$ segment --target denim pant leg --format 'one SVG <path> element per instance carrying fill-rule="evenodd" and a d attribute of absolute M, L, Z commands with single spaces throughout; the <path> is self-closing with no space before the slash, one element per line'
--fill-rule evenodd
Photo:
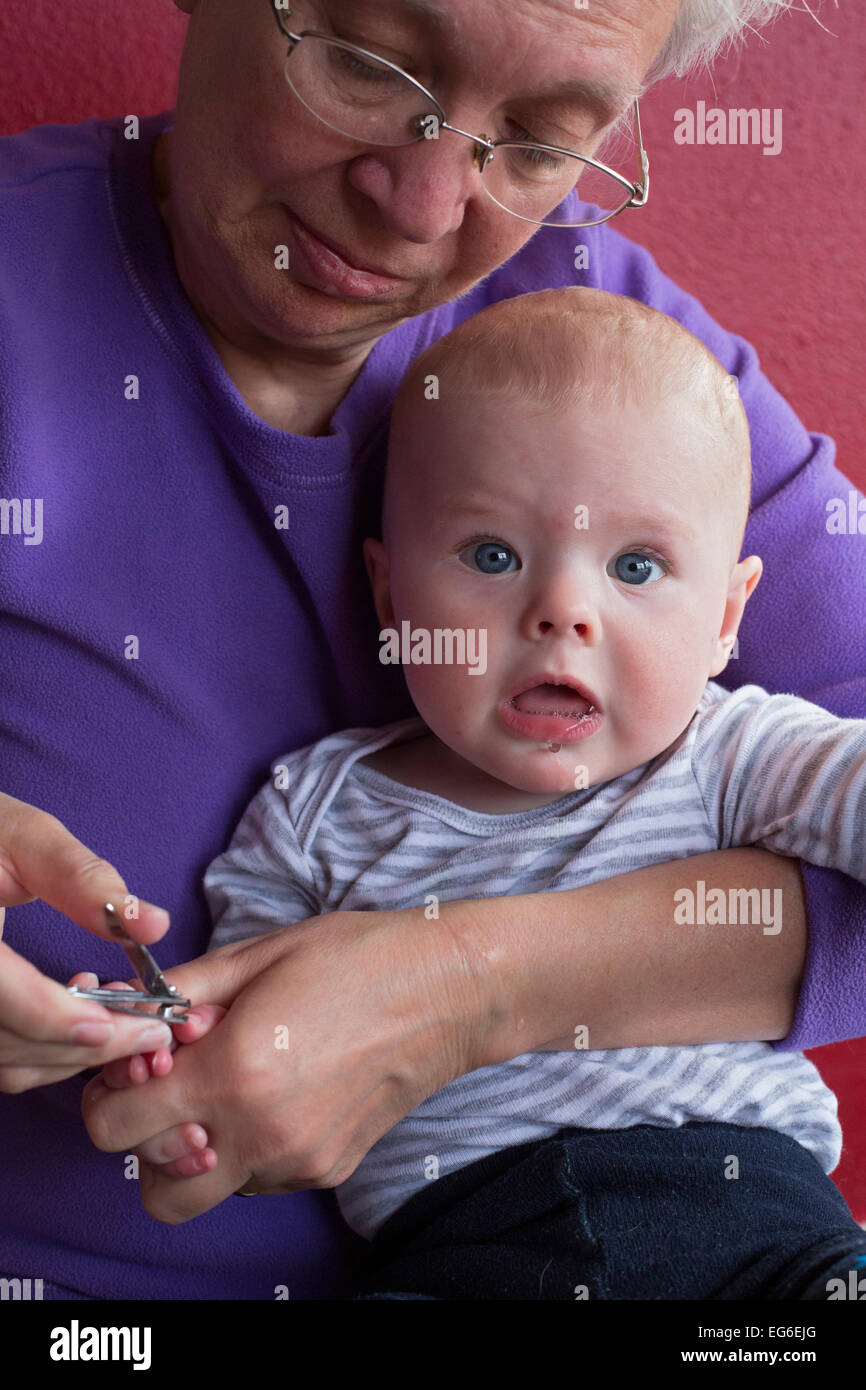
<path fill-rule="evenodd" d="M 677 1129 L 643 1125 L 616 1131 L 565 1129 L 549 1139 L 504 1150 L 435 1181 L 414 1196 L 383 1225 L 371 1244 L 372 1266 L 359 1297 L 505 1300 L 590 1299 L 815 1299 L 828 1297 L 826 1283 L 866 1257 L 866 1234 L 853 1219 L 839 1191 L 804 1147 L 775 1131 L 711 1123 L 691 1123 Z"/>

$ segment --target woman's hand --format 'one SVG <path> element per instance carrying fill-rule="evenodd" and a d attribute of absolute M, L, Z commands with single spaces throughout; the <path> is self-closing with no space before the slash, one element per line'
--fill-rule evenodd
<path fill-rule="evenodd" d="M 378 1139 L 421 1101 L 459 1075 L 539 1048 L 574 1048 L 577 1026 L 595 1049 L 784 1037 L 795 1008 L 808 931 L 799 863 L 750 847 L 667 862 L 566 891 L 443 903 L 438 920 L 427 921 L 422 907 L 404 911 L 336 913 L 236 944 L 168 972 L 170 980 L 194 1001 L 227 1007 L 228 1015 L 194 1046 L 176 1050 L 171 1075 L 151 1077 L 146 1086 L 114 1091 L 99 1077 L 84 1090 L 85 1123 L 96 1146 L 107 1151 L 131 1151 L 185 1123 L 199 1123 L 220 1159 L 214 1170 L 183 1182 L 143 1166 L 140 1183 L 145 1208 L 163 1222 L 180 1222 L 208 1210 L 239 1188 L 273 1193 L 339 1185 Z M 772 937 L 748 927 L 696 932 L 674 923 L 675 893 L 695 875 L 720 886 L 779 890 L 785 903 L 785 930 Z"/>
<path fill-rule="evenodd" d="M 166 974 L 189 998 L 228 1008 L 227 1015 L 193 1045 L 176 1049 L 170 1074 L 151 1076 L 147 1085 L 115 1090 L 100 1076 L 84 1088 L 83 1113 L 90 1138 L 100 1150 L 153 1153 L 152 1141 L 164 1144 L 178 1124 L 199 1124 L 220 1160 L 212 1170 L 181 1183 L 143 1161 L 139 1178 L 144 1206 L 156 1219 L 174 1224 L 206 1212 L 240 1188 L 271 1194 L 337 1186 L 352 1173 L 375 1142 L 419 1102 L 458 1076 L 482 1064 L 490 1013 L 465 911 L 458 934 L 449 925 L 448 904 L 442 904 L 439 920 L 427 921 L 422 908 L 407 911 L 335 913 L 228 946 Z"/>
<path fill-rule="evenodd" d="M 0 940 L 0 1092 L 15 1093 L 56 1082 L 119 1057 L 159 1047 L 171 1037 L 168 1028 L 155 1020 L 115 1014 L 94 1003 L 78 999 Z M 111 940 L 101 910 L 107 900 L 120 905 L 130 896 L 118 872 L 69 833 L 56 818 L 35 807 L 0 793 L 0 936 L 2 932 L 5 906 L 21 905 L 39 897 L 96 936 Z M 129 934 L 148 945 L 159 939 L 169 927 L 166 912 L 139 900 L 136 919 L 124 921 Z"/>

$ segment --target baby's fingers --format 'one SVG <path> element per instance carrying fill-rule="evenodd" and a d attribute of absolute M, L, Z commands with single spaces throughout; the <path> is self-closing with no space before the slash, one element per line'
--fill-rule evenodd
<path fill-rule="evenodd" d="M 144 1083 L 152 1076 L 166 1076 L 173 1067 L 172 1052 L 178 1044 L 173 1043 L 170 1048 L 163 1048 L 151 1053 L 138 1054 L 111 1062 L 104 1067 L 101 1074 L 106 1085 L 112 1089 L 123 1089 Z"/>
<path fill-rule="evenodd" d="M 193 1122 L 186 1122 L 149 1139 L 135 1149 L 135 1153 L 146 1162 L 159 1166 L 164 1173 L 167 1166 L 178 1161 L 191 1160 L 201 1161 L 203 1155 L 212 1155 L 212 1159 L 204 1157 L 204 1166 L 188 1166 L 182 1173 L 168 1175 L 191 1176 L 208 1171 L 216 1165 L 216 1154 L 207 1148 L 208 1140 L 207 1133 L 201 1125 Z"/>
<path fill-rule="evenodd" d="M 214 1150 L 208 1147 L 198 1152 L 186 1155 L 177 1160 L 159 1166 L 160 1175 L 176 1178 L 187 1178 L 196 1177 L 211 1170 L 217 1166 L 217 1156 Z"/>
<path fill-rule="evenodd" d="M 173 1068 L 172 1054 L 178 1045 L 192 1043 L 206 1035 L 227 1012 L 221 1005 L 202 1005 L 188 1010 L 189 1022 L 172 1026 L 173 1040 L 170 1048 L 164 1048 L 151 1053 L 119 1059 L 103 1067 L 102 1076 L 107 1086 L 113 1089 L 121 1089 L 142 1084 L 152 1076 L 166 1076 Z"/>
<path fill-rule="evenodd" d="M 202 1004 L 188 1008 L 189 1021 L 184 1024 L 173 1025 L 173 1034 L 177 1042 L 184 1044 L 192 1043 L 201 1039 L 224 1017 L 227 1011 L 224 1007 L 217 1005 Z"/>

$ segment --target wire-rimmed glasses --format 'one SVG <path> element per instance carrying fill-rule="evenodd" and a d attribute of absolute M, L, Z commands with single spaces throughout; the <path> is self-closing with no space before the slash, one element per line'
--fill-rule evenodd
<path fill-rule="evenodd" d="M 449 124 L 440 103 L 423 85 L 391 61 L 318 29 L 292 32 L 282 20 L 292 12 L 275 0 L 269 1 L 281 33 L 290 43 L 284 71 L 290 90 L 314 117 L 340 135 L 367 145 L 398 147 L 438 138 L 442 130 L 469 138 L 484 191 L 501 209 L 522 220 L 544 226 L 579 227 L 601 225 L 627 208 L 645 206 L 649 192 L 649 162 L 642 140 L 638 100 L 634 104 L 640 177 L 635 183 L 599 161 L 561 147 L 520 140 L 491 140 L 484 134 L 474 135 Z"/>

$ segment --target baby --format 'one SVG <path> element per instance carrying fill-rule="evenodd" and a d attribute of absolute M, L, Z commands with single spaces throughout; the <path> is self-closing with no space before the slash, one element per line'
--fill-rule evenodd
<path fill-rule="evenodd" d="M 381 539 L 364 544 L 386 662 L 400 661 L 419 717 L 378 729 L 350 729 L 282 757 L 205 880 L 218 945 L 328 911 L 418 908 L 418 931 L 432 930 L 441 900 L 565 890 L 644 866 L 732 846 L 757 845 L 866 879 L 866 722 L 838 719 L 806 701 L 747 685 L 730 694 L 713 680 L 728 664 L 745 604 L 761 577 L 761 560 L 739 557 L 750 500 L 749 433 L 735 382 L 701 343 L 673 321 L 633 300 L 583 288 L 530 294 L 494 305 L 434 344 L 409 370 L 394 407 Z M 426 1100 L 379 1140 L 336 1195 L 347 1222 L 374 1245 L 366 1298 L 827 1298 L 831 1279 L 866 1261 L 866 1240 L 828 1176 L 842 1149 L 835 1100 L 808 1059 L 759 1042 L 596 1050 L 578 1018 L 572 1049 L 534 1051 L 460 1077 Z M 683 889 L 671 906 L 671 929 L 782 930 L 780 895 L 742 888 L 729 904 L 683 870 Z"/>

